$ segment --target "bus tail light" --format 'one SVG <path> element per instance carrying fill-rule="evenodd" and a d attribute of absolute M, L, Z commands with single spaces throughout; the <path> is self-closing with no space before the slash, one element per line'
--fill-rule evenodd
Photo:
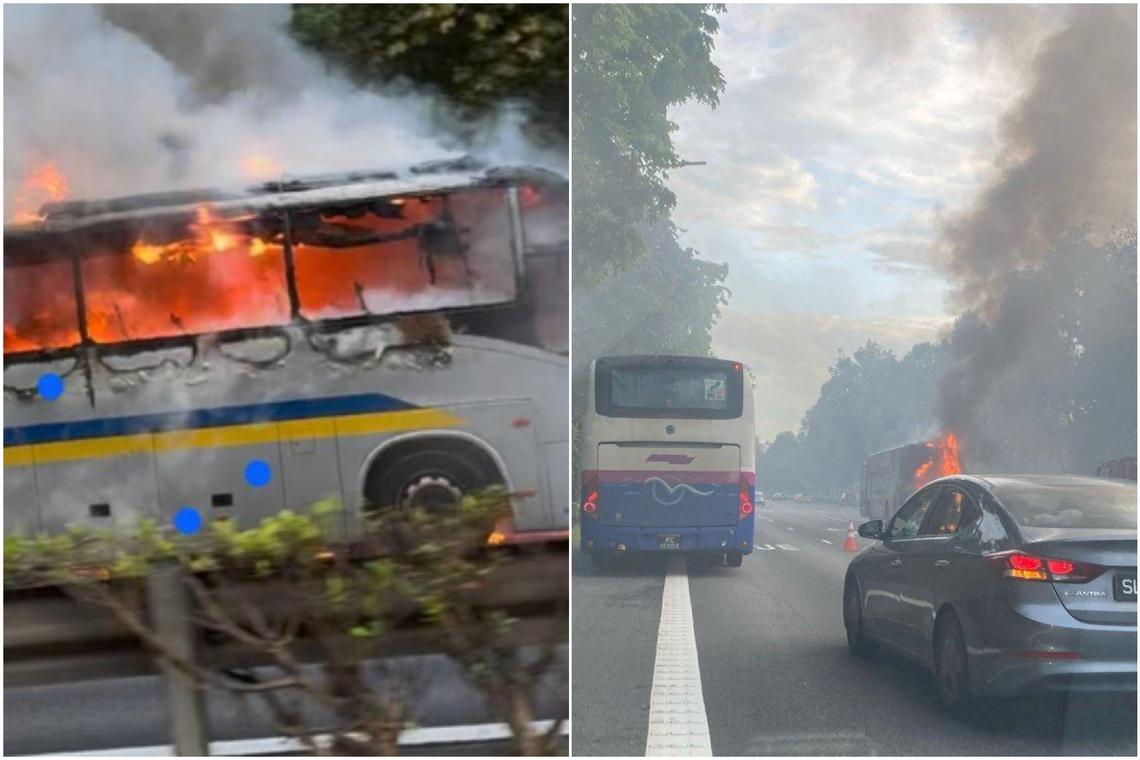
<path fill-rule="evenodd" d="M 599 505 L 598 498 L 598 491 L 596 473 L 585 473 L 582 479 L 582 488 L 581 493 L 585 494 L 586 496 L 581 506 L 582 513 L 595 519 L 598 517 L 598 509 Z"/>
<path fill-rule="evenodd" d="M 750 490 L 748 485 L 742 478 L 740 486 L 739 501 L 740 501 L 739 514 L 739 519 L 743 520 L 752 514 L 754 510 L 754 506 L 751 499 Z"/>

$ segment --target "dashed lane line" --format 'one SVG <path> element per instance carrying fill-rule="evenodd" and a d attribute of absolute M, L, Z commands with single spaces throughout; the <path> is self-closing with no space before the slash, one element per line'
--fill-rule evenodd
<path fill-rule="evenodd" d="M 684 558 L 673 558 L 670 562 L 664 585 L 660 623 L 650 700 L 649 722 L 645 756 L 711 756 L 711 744 L 701 682 L 686 564 Z"/>

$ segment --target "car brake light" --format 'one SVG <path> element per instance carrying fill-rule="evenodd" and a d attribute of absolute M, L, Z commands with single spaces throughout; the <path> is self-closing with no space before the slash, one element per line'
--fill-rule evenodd
<path fill-rule="evenodd" d="M 1060 582 L 1067 583 L 1082 583 L 1094 579 L 1103 573 L 1106 568 L 1096 565 L 1065 560 L 1042 558 L 1016 551 L 988 555 L 988 559 L 996 565 L 1006 577 L 1028 580 Z"/>
<path fill-rule="evenodd" d="M 1070 574 L 1074 568 L 1074 563 L 1062 560 L 1048 560 L 1046 564 L 1050 573 L 1060 575 Z"/>
<path fill-rule="evenodd" d="M 598 491 L 591 491 L 588 496 L 582 507 L 583 511 L 588 515 L 592 515 L 596 513 L 598 507 L 597 503 L 598 495 Z"/>

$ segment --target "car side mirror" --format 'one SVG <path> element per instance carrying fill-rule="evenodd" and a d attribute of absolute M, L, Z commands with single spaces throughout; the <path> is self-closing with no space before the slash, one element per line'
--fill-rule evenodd
<path fill-rule="evenodd" d="M 883 524 L 883 520 L 874 520 L 861 524 L 858 529 L 858 534 L 862 537 L 875 540 L 884 540 Z"/>

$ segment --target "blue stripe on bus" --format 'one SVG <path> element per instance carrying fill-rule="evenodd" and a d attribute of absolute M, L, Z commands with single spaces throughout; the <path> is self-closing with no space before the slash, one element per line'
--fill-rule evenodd
<path fill-rule="evenodd" d="M 307 399 L 200 409 L 176 412 L 92 419 L 71 422 L 39 424 L 4 428 L 4 447 L 165 431 L 217 427 L 254 423 L 277 422 L 310 418 L 409 410 L 420 407 L 383 394 L 359 394 L 354 395 L 313 399 Z"/>

